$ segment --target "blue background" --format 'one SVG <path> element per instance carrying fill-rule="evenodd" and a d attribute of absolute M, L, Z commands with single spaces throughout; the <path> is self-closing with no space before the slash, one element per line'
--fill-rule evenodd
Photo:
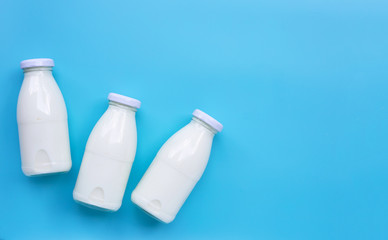
<path fill-rule="evenodd" d="M 132 238 L 193 239 L 197 238 L 304 239 L 388 239 L 388 1 L 327 0 L 309 1 L 258 0 L 208 1 L 201 0 L 129 1 L 88 1 L 82 0 L 60 1 L 34 1 L 0 0 L 0 190 L 0 239 L 93 239 Z M 16 115 L 17 96 L 24 76 L 18 65 L 22 59 L 51 56 L 55 61 L 54 75 L 63 93 L 68 109 L 73 168 L 68 174 L 38 178 L 26 178 L 21 171 Z M 140 99 L 143 104 L 137 115 L 138 133 L 138 149 L 121 209 L 115 213 L 103 213 L 85 208 L 73 202 L 72 194 L 87 139 L 94 125 L 107 107 L 108 92 L 116 92 Z M 189 122 L 194 108 L 200 108 L 224 124 L 224 131 L 215 137 L 211 157 L 206 171 L 173 223 L 166 225 L 149 218 L 131 203 L 130 194 L 151 162 L 161 145 L 175 132 Z"/>

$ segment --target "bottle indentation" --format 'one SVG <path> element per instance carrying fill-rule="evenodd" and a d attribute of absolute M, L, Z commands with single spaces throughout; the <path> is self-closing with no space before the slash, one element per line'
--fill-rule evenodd
<path fill-rule="evenodd" d="M 104 190 L 100 187 L 95 188 L 90 194 L 89 197 L 90 200 L 100 203 L 103 203 L 104 201 Z"/>
<path fill-rule="evenodd" d="M 152 210 L 157 211 L 159 211 L 161 208 L 161 202 L 158 200 L 155 199 L 153 200 L 147 205 L 150 205 L 148 206 L 152 208 Z"/>
<path fill-rule="evenodd" d="M 38 151 L 35 157 L 35 167 L 41 171 L 48 170 L 51 168 L 51 162 L 49 157 L 46 151 L 42 149 Z"/>

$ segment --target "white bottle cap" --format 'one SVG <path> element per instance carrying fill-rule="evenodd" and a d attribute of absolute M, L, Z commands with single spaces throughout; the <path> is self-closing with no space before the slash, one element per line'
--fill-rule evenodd
<path fill-rule="evenodd" d="M 115 93 L 109 93 L 108 98 L 108 100 L 120 103 L 138 109 L 140 108 L 141 103 L 139 100 L 122 95 Z"/>
<path fill-rule="evenodd" d="M 194 116 L 199 119 L 206 123 L 217 131 L 220 132 L 222 131 L 223 127 L 223 125 L 215 119 L 209 115 L 198 109 L 197 109 L 193 112 L 193 116 Z"/>
<path fill-rule="evenodd" d="M 20 64 L 20 66 L 22 69 L 34 67 L 53 67 L 54 65 L 54 60 L 49 58 L 35 58 L 37 59 L 33 59 L 23 60 Z"/>

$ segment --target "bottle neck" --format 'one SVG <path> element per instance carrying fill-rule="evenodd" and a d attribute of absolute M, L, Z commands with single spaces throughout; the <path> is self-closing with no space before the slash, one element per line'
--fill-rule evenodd
<path fill-rule="evenodd" d="M 191 123 L 192 123 L 196 125 L 200 126 L 205 129 L 209 132 L 214 136 L 217 132 L 215 129 L 203 121 L 196 117 L 193 117 Z"/>
<path fill-rule="evenodd" d="M 109 101 L 109 108 L 117 109 L 133 112 L 135 113 L 137 110 L 136 108 L 126 105 L 116 102 L 112 101 Z"/>
<path fill-rule="evenodd" d="M 52 76 L 52 67 L 30 67 L 32 68 L 27 68 L 23 69 L 24 73 L 25 76 L 42 75 Z"/>

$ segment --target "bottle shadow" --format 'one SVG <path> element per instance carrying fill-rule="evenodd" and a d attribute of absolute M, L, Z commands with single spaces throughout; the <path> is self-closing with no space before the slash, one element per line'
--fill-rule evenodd
<path fill-rule="evenodd" d="M 59 190 L 58 186 L 64 186 L 68 184 L 66 184 L 69 180 L 69 174 L 67 173 L 51 173 L 49 174 L 45 174 L 30 176 L 26 177 L 28 182 L 28 184 L 30 184 L 36 187 L 41 187 L 43 186 L 47 188 L 51 188 L 51 186 L 56 186 L 52 188 Z"/>
<path fill-rule="evenodd" d="M 148 213 L 134 204 L 133 205 L 134 210 L 133 210 L 135 217 L 140 224 L 144 226 L 149 228 L 153 228 L 162 227 L 164 224 Z"/>
<path fill-rule="evenodd" d="M 84 216 L 94 218 L 109 218 L 116 214 L 115 213 L 115 212 L 104 211 L 96 209 L 91 208 L 75 202 L 73 203 L 77 205 L 76 207 L 78 212 Z"/>

